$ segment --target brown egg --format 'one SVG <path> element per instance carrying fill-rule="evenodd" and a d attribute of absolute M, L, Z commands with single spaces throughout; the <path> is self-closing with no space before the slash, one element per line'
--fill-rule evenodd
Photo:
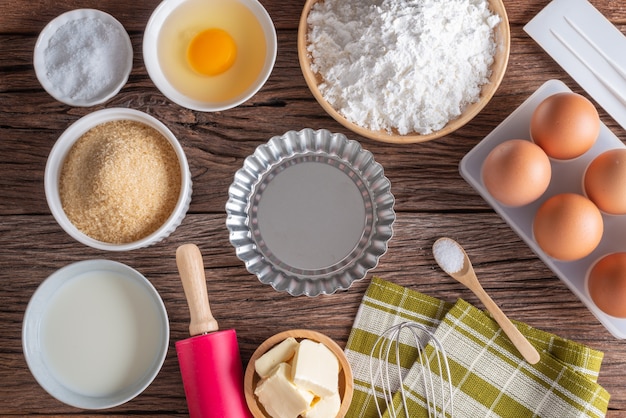
<path fill-rule="evenodd" d="M 482 178 L 487 191 L 497 200 L 501 203 L 508 206 L 521 206 L 531 203 L 542 195 L 549 185 L 551 178 L 551 167 L 549 158 L 541 148 L 532 142 L 521 139 L 512 139 L 499 144 L 487 155 L 482 167 Z"/>
<path fill-rule="evenodd" d="M 532 140 L 543 149 L 549 157 L 562 160 L 573 159 L 587 152 L 594 144 L 600 132 L 600 121 L 598 113 L 594 105 L 583 96 L 572 92 L 565 92 L 552 95 L 543 100 L 533 112 L 530 124 L 530 132 Z"/>
<path fill-rule="evenodd" d="M 620 252 L 607 255 L 594 264 L 589 273 L 587 287 L 590 297 L 599 309 L 609 315 L 620 318 L 626 318 L 626 253 Z"/>
<path fill-rule="evenodd" d="M 563 261 L 573 261 L 589 255 L 597 246 L 600 242 L 603 234 L 603 220 L 600 212 L 593 202 L 581 195 L 573 193 L 562 193 L 551 197 L 540 206 L 535 215 L 533 225 L 534 238 L 541 249 L 552 258 Z"/>
<path fill-rule="evenodd" d="M 619 148 L 606 151 L 594 158 L 585 171 L 583 183 L 584 190 L 588 198 L 596 204 L 599 209 L 607 213 L 617 215 L 626 214 L 626 148 Z"/>

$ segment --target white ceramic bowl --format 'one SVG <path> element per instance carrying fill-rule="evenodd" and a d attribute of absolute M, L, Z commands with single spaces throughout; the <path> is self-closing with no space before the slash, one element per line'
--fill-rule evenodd
<path fill-rule="evenodd" d="M 186 157 L 181 145 L 173 134 L 165 125 L 155 118 L 143 112 L 125 108 L 109 108 L 92 112 L 78 120 L 65 130 L 53 147 L 49 155 L 45 169 L 44 184 L 47 202 L 52 214 L 61 227 L 71 236 L 78 241 L 88 246 L 102 250 L 119 251 L 126 251 L 150 246 L 162 240 L 171 234 L 180 224 L 185 216 L 191 200 L 192 188 L 191 175 Z M 173 211 L 167 220 L 156 231 L 141 239 L 133 242 L 122 244 L 115 244 L 99 241 L 87 235 L 78 229 L 70 220 L 63 209 L 59 192 L 59 182 L 62 166 L 66 156 L 76 141 L 86 132 L 97 125 L 114 120 L 130 120 L 143 123 L 157 130 L 170 142 L 177 156 L 181 172 L 181 182 L 180 195 Z"/>
<path fill-rule="evenodd" d="M 76 9 L 62 14 L 48 23 L 41 32 L 35 45 L 33 62 L 36 75 L 43 88 L 53 97 L 60 102 L 73 106 L 91 106 L 103 103 L 115 96 L 127 82 L 133 63 L 133 51 L 131 41 L 125 29 L 120 22 L 107 13 L 93 9 Z M 51 75 L 48 70 L 46 49 L 57 32 L 63 25 L 78 21 L 82 19 L 95 19 L 104 25 L 109 37 L 114 33 L 117 37 L 116 41 L 112 43 L 112 55 L 115 60 L 106 60 L 110 65 L 110 69 L 116 72 L 108 75 L 112 78 L 98 88 L 92 87 L 92 91 L 84 91 L 79 94 L 68 92 L 68 88 L 61 88 Z M 89 25 L 90 31 L 86 31 L 83 35 L 98 36 L 95 26 Z M 65 78 L 80 79 L 76 74 L 68 73 Z M 76 37 L 75 42 L 85 44 L 89 43 L 87 39 L 81 40 Z M 107 58 L 93 51 L 92 57 Z M 77 71 L 77 68 L 65 68 L 69 71 Z M 100 70 L 106 68 L 104 63 L 99 66 Z M 90 68 L 84 68 L 86 72 Z"/>
<path fill-rule="evenodd" d="M 167 354 L 169 341 L 169 324 L 166 309 L 156 289 L 142 274 L 124 264 L 107 260 L 86 260 L 63 267 L 45 279 L 32 296 L 24 315 L 22 340 L 24 356 L 31 372 L 37 381 L 51 396 L 71 406 L 86 409 L 104 409 L 123 404 L 143 392 L 159 373 Z"/>
<path fill-rule="evenodd" d="M 168 0 L 160 3 L 151 16 L 145 29 L 143 43 L 143 57 L 147 72 L 155 85 L 167 98 L 181 106 L 194 110 L 210 112 L 226 110 L 240 105 L 256 94 L 262 87 L 269 77 L 273 69 L 277 53 L 277 42 L 275 28 L 270 16 L 258 0 L 237 0 L 244 6 L 252 12 L 262 28 L 266 42 L 266 51 L 264 65 L 253 83 L 241 93 L 227 99 L 216 101 L 202 101 L 188 96 L 177 89 L 167 77 L 160 64 L 158 48 L 160 34 L 164 24 L 172 14 L 183 5 L 194 0 Z M 221 2 L 213 2 L 217 5 Z"/>

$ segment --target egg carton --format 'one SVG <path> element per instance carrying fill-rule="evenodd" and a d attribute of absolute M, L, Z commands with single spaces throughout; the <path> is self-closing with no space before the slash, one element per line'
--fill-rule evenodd
<path fill-rule="evenodd" d="M 592 253 L 581 259 L 573 261 L 559 261 L 547 255 L 537 244 L 533 237 L 532 226 L 536 211 L 548 198 L 560 193 L 573 193 L 584 194 L 582 182 L 584 172 L 587 166 L 596 156 L 610 149 L 625 146 L 602 122 L 599 136 L 592 148 L 580 157 L 570 160 L 551 160 L 552 177 L 549 187 L 541 197 L 530 204 L 519 207 L 508 207 L 501 204 L 490 195 L 482 181 L 481 172 L 483 162 L 491 150 L 499 144 L 511 139 L 530 139 L 530 122 L 533 111 L 543 100 L 553 94 L 572 91 L 560 80 L 550 80 L 545 83 L 478 144 L 464 156 L 459 165 L 460 174 L 493 208 L 537 255 L 569 288 L 588 308 L 606 328 L 611 334 L 620 339 L 626 339 L 626 320 L 610 316 L 601 311 L 590 298 L 587 288 L 586 278 L 589 270 L 597 260 L 610 253 L 626 250 L 626 216 L 619 216 L 603 214 L 604 233 L 600 243 Z"/>

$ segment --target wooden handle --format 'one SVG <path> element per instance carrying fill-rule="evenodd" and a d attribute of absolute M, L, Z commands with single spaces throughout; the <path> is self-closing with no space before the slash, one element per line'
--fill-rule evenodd
<path fill-rule="evenodd" d="M 176 255 L 176 259 L 177 265 L 190 311 L 190 317 L 189 334 L 193 336 L 204 334 L 219 330 L 218 324 L 211 312 L 207 291 L 204 267 L 201 253 L 198 247 L 194 244 L 185 244 L 177 248 Z"/>
<path fill-rule="evenodd" d="M 492 315 L 496 321 L 501 327 L 505 333 L 527 362 L 531 364 L 536 364 L 540 359 L 540 355 L 535 348 L 509 319 L 485 291 L 481 292 L 475 292 L 481 301 Z"/>

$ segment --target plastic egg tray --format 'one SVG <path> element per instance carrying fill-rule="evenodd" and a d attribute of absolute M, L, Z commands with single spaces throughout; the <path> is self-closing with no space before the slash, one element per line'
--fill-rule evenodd
<path fill-rule="evenodd" d="M 603 214 L 604 232 L 601 242 L 591 254 L 579 260 L 566 262 L 556 260 L 544 253 L 533 238 L 532 225 L 535 213 L 543 202 L 556 194 L 568 192 L 583 194 L 582 181 L 586 167 L 596 156 L 607 150 L 625 146 L 602 122 L 599 136 L 593 147 L 580 157 L 570 160 L 551 160 L 552 178 L 549 187 L 539 199 L 527 205 L 519 207 L 508 207 L 500 204 L 488 193 L 482 181 L 481 172 L 483 162 L 488 154 L 497 145 L 509 139 L 525 139 L 530 140 L 529 127 L 532 114 L 538 104 L 552 94 L 571 91 L 564 83 L 558 80 L 549 80 L 536 91 L 497 127 L 461 159 L 459 170 L 462 176 L 493 208 L 529 246 L 538 256 L 581 300 L 615 338 L 626 339 L 626 319 L 615 318 L 602 312 L 591 299 L 586 288 L 586 276 L 592 265 L 602 257 L 610 253 L 626 250 L 626 216 L 620 216 Z"/>

